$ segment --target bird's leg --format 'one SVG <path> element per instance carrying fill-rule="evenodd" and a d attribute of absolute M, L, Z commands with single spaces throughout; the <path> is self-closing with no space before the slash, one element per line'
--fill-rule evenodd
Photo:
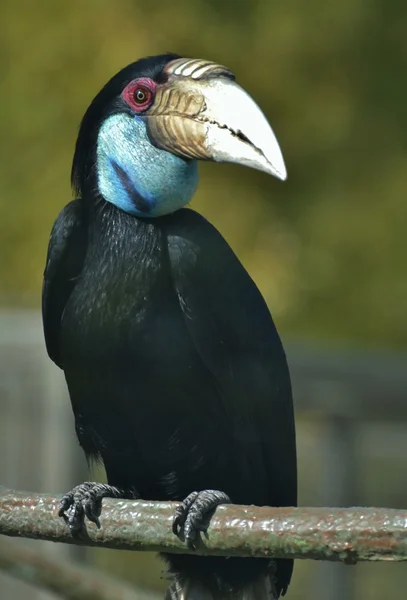
<path fill-rule="evenodd" d="M 107 484 L 92 482 L 84 482 L 71 490 L 71 491 L 64 495 L 60 502 L 58 514 L 64 518 L 73 534 L 77 534 L 82 528 L 85 516 L 100 528 L 100 522 L 99 517 L 101 513 L 102 503 L 102 498 L 116 498 L 137 499 L 139 496 L 135 490 L 131 489 L 121 489 Z"/>
<path fill-rule="evenodd" d="M 173 533 L 179 537 L 182 530 L 188 546 L 194 547 L 194 543 L 200 531 L 206 534 L 210 520 L 218 505 L 231 503 L 229 496 L 223 492 L 216 490 L 205 490 L 199 492 L 195 491 L 188 495 L 186 499 L 178 506 L 175 512 L 173 522 Z"/>

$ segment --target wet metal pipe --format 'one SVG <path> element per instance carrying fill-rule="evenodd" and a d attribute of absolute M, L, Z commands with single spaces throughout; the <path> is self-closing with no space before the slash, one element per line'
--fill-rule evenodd
<path fill-rule="evenodd" d="M 50 495 L 21 492 L 0 488 L 0 534 L 11 536 L 41 539 L 50 541 L 127 550 L 161 551 L 179 553 L 193 553 L 204 555 L 271 557 L 340 561 L 351 564 L 361 561 L 407 561 L 407 510 L 400 510 L 380 508 L 277 508 L 229 505 L 219 507 L 211 521 L 207 537 L 203 536 L 196 550 L 189 550 L 184 543 L 174 536 L 171 529 L 172 518 L 176 504 L 165 502 L 126 501 L 109 499 L 103 501 L 100 530 L 92 523 L 86 522 L 86 528 L 79 539 L 73 539 L 64 521 L 57 514 L 59 499 Z"/>

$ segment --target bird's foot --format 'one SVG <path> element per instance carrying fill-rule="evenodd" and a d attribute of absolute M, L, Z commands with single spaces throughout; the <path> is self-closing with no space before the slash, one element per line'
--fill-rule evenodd
<path fill-rule="evenodd" d="M 205 490 L 199 492 L 195 491 L 188 495 L 175 511 L 172 528 L 175 535 L 180 537 L 182 533 L 189 547 L 194 548 L 199 532 L 203 532 L 206 536 L 210 520 L 218 505 L 231 503 L 229 496 L 223 492 L 216 490 Z"/>
<path fill-rule="evenodd" d="M 58 514 L 65 519 L 73 535 L 78 534 L 81 530 L 83 526 L 85 516 L 100 528 L 100 522 L 99 518 L 101 513 L 102 503 L 102 498 L 137 498 L 136 494 L 128 490 L 123 490 L 107 484 L 92 482 L 84 482 L 71 490 L 71 491 L 64 495 L 60 502 Z"/>

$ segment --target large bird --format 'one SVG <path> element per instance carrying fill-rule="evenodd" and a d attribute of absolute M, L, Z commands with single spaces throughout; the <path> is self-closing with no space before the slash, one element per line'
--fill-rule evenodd
<path fill-rule="evenodd" d="M 77 196 L 58 216 L 51 233 L 43 285 L 43 321 L 48 355 L 65 373 L 73 409 L 78 439 L 87 457 L 102 459 L 109 484 L 85 482 L 63 497 L 60 511 L 74 532 L 82 526 L 84 515 L 97 523 L 103 496 L 182 501 L 174 517 L 174 533 L 193 545 L 217 505 L 227 503 L 283 506 L 297 504 L 295 431 L 290 379 L 283 347 L 267 307 L 256 286 L 220 233 L 198 213 L 182 207 L 189 203 L 198 185 L 197 159 L 239 163 L 285 179 L 286 171 L 279 145 L 263 113 L 226 67 L 210 62 L 167 54 L 138 60 L 115 75 L 92 101 L 81 123 L 73 162 L 72 181 Z M 293 569 L 291 561 L 175 555 L 165 555 L 174 578 L 167 597 L 186 600 L 231 598 L 260 600 L 286 593 Z"/>

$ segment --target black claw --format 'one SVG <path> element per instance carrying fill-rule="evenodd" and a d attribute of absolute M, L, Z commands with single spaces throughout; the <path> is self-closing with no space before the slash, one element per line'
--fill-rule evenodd
<path fill-rule="evenodd" d="M 177 508 L 174 515 L 173 526 L 173 533 L 179 537 L 182 529 L 188 547 L 195 548 L 195 542 L 199 536 L 199 532 L 203 532 L 206 536 L 210 520 L 217 506 L 224 504 L 231 503 L 230 498 L 223 492 L 215 490 L 204 490 L 204 491 L 191 493 Z"/>
<path fill-rule="evenodd" d="M 101 513 L 101 507 L 102 509 L 101 500 L 102 499 L 98 499 L 94 501 L 93 500 L 89 493 L 84 505 L 85 513 L 86 517 L 92 522 L 94 522 L 99 529 L 101 526 L 99 517 Z"/>
<path fill-rule="evenodd" d="M 61 517 L 63 517 L 66 510 L 70 509 L 69 508 L 73 503 L 73 501 L 74 497 L 72 492 L 68 492 L 70 493 L 65 494 L 61 500 L 59 505 L 58 514 Z"/>
<path fill-rule="evenodd" d="M 173 524 L 172 529 L 174 534 L 178 537 L 183 526 L 185 522 L 190 508 L 195 501 L 198 496 L 198 492 L 192 492 L 177 508 L 174 515 Z"/>

